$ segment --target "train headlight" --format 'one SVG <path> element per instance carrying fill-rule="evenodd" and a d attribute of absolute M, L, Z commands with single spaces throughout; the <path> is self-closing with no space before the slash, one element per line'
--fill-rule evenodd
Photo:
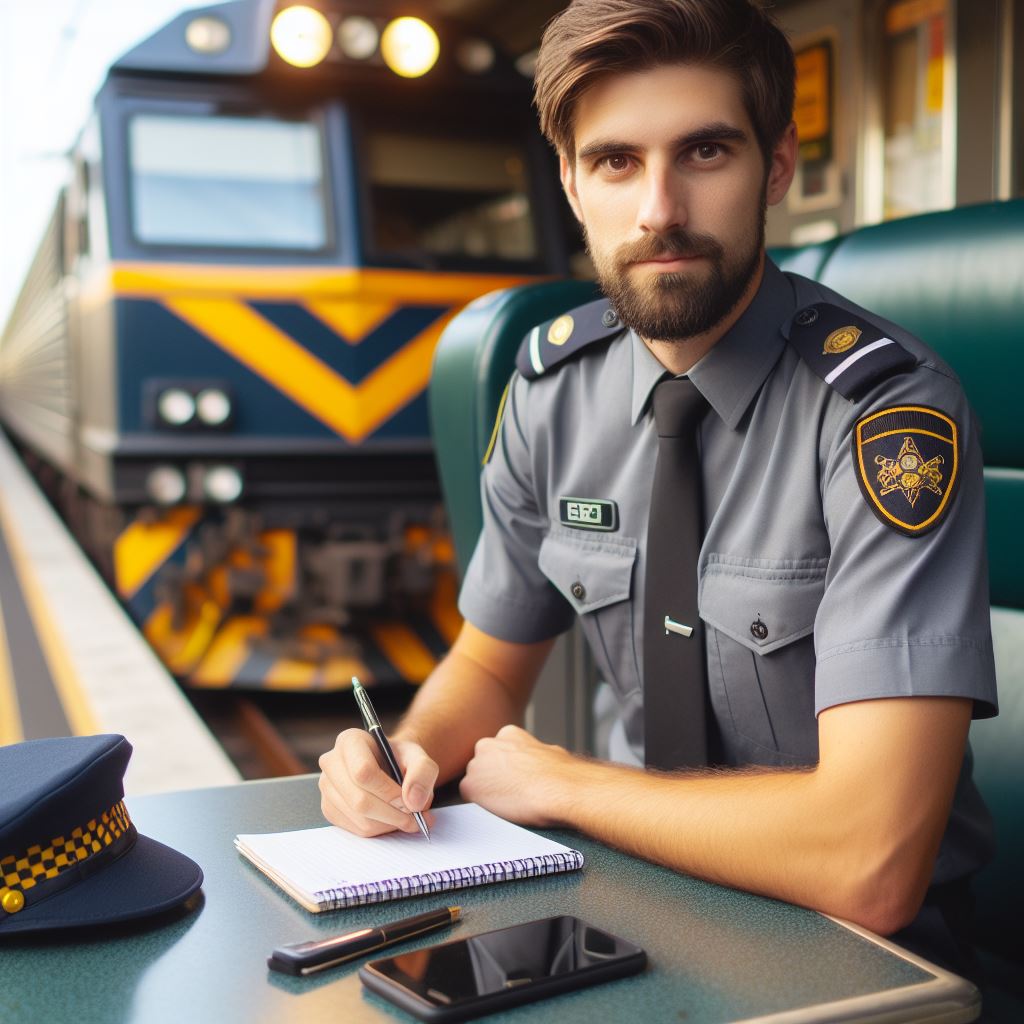
<path fill-rule="evenodd" d="M 415 17 L 399 17 L 388 24 L 381 37 L 381 52 L 385 62 L 392 71 L 401 76 L 411 78 L 424 75 L 433 67 L 439 57 L 440 45 L 436 32 L 425 22 Z"/>
<path fill-rule="evenodd" d="M 196 415 L 201 422 L 207 426 L 216 427 L 224 425 L 232 414 L 231 400 L 225 392 L 217 388 L 208 388 L 199 392 L 195 400 Z"/>
<path fill-rule="evenodd" d="M 184 498 L 186 491 L 186 482 L 184 474 L 177 468 L 170 466 L 159 466 L 150 471 L 146 479 L 146 490 L 152 500 L 162 505 L 172 505 L 178 503 Z"/>
<path fill-rule="evenodd" d="M 306 6 L 293 6 L 281 10 L 274 18 L 271 27 L 271 41 L 278 54 L 287 62 L 298 67 L 312 67 L 323 61 L 331 48 L 333 35 L 330 23 L 320 11 Z"/>
<path fill-rule="evenodd" d="M 173 387 L 161 392 L 157 400 L 157 408 L 160 418 L 169 425 L 178 427 L 183 426 L 193 419 L 196 413 L 196 402 L 192 394 L 181 388 Z"/>
<path fill-rule="evenodd" d="M 218 17 L 208 16 L 202 16 L 194 19 L 187 24 L 185 31 L 186 44 L 194 51 L 206 55 L 217 55 L 227 50 L 231 41 L 231 32 L 229 24 Z"/>
<path fill-rule="evenodd" d="M 243 487 L 242 477 L 239 471 L 233 467 L 221 465 L 209 468 L 205 473 L 203 480 L 203 488 L 206 495 L 210 500 L 222 504 L 226 504 L 236 500 L 240 497 Z"/>
<path fill-rule="evenodd" d="M 368 59 L 376 52 L 379 41 L 379 33 L 376 25 L 371 19 L 361 16 L 351 16 L 343 19 L 339 25 L 337 35 L 339 45 L 343 53 L 351 59 L 360 60 Z"/>

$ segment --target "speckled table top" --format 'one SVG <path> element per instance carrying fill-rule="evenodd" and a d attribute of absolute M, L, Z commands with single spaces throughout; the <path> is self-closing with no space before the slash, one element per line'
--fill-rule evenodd
<path fill-rule="evenodd" d="M 436 895 L 316 915 L 305 912 L 238 855 L 231 844 L 235 834 L 321 825 L 316 781 L 312 776 L 133 799 L 128 807 L 140 831 L 189 855 L 203 867 L 206 881 L 194 907 L 143 928 L 122 926 L 84 935 L 0 941 L 0 1021 L 9 1022 L 63 1021 L 78 1024 L 296 1021 L 353 1024 L 413 1019 L 361 988 L 357 962 L 305 979 L 270 973 L 265 959 L 274 946 L 411 915 L 451 901 Z M 580 872 L 460 890 L 457 899 L 466 917 L 457 930 L 419 939 L 421 945 L 556 914 L 573 914 L 645 947 L 650 963 L 643 974 L 512 1010 L 488 1020 L 572 1024 L 627 1021 L 703 1024 L 781 1014 L 792 1020 L 866 1019 L 888 1003 L 901 1009 L 895 1020 L 971 1020 L 974 994 L 967 984 L 936 984 L 927 971 L 822 916 L 786 904 L 715 886 L 642 862 L 575 835 L 555 832 L 552 837 L 584 852 L 587 866 Z"/>

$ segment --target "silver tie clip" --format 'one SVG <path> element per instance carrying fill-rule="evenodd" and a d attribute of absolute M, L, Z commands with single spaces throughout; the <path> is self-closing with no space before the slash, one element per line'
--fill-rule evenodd
<path fill-rule="evenodd" d="M 664 619 L 664 627 L 667 636 L 671 632 L 676 633 L 684 637 L 690 637 L 693 632 L 693 628 L 677 622 L 666 615 Z"/>

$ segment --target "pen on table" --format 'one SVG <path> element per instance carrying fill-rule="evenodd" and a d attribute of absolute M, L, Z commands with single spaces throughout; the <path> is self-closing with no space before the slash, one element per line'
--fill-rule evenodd
<path fill-rule="evenodd" d="M 391 747 L 378 719 L 366 690 L 354 675 L 352 681 L 355 697 L 366 728 L 375 739 L 393 777 L 400 787 L 403 783 L 403 777 Z M 422 834 L 429 842 L 430 836 L 425 820 L 420 812 L 412 812 Z"/>
<path fill-rule="evenodd" d="M 323 970 L 397 943 L 451 924 L 461 918 L 461 908 L 456 906 L 443 908 L 381 926 L 364 928 L 325 939 L 292 944 L 275 948 L 267 961 L 269 967 L 274 970 L 295 975 L 306 975 Z"/>

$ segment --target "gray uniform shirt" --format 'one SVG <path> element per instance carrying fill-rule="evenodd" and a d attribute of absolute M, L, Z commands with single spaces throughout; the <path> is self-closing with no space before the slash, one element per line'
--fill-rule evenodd
<path fill-rule="evenodd" d="M 955 375 L 921 341 L 812 281 L 783 273 L 767 261 L 761 288 L 738 322 L 688 374 L 712 407 L 699 430 L 707 528 L 698 565 L 698 604 L 705 628 L 709 693 L 727 765 L 809 765 L 818 759 L 817 713 L 844 702 L 893 696 L 946 695 L 973 698 L 976 718 L 995 714 L 996 698 L 989 614 L 981 456 L 973 417 Z M 643 763 L 642 687 L 645 556 L 648 511 L 657 447 L 650 397 L 666 371 L 634 333 L 626 331 L 608 344 L 596 344 L 533 382 L 514 376 L 495 449 L 482 475 L 484 528 L 463 583 L 459 607 L 466 619 L 491 636 L 514 642 L 537 642 L 567 630 L 578 617 L 602 675 L 619 699 L 618 752 L 620 759 Z M 857 421 L 871 412 L 906 404 L 936 408 L 957 422 L 961 437 L 960 489 L 941 524 L 923 536 L 907 537 L 876 519 L 857 483 L 850 437 Z M 848 401 L 811 371 L 783 335 L 795 310 L 823 300 L 876 324 L 918 358 L 919 366 L 876 383 L 859 401 Z M 935 882 L 957 878 L 991 856 L 991 822 L 972 782 L 968 756 L 958 786 L 951 819 L 936 865 Z M 617 530 L 602 532 L 574 528 L 561 522 L 559 498 L 604 499 L 617 505 Z"/>

